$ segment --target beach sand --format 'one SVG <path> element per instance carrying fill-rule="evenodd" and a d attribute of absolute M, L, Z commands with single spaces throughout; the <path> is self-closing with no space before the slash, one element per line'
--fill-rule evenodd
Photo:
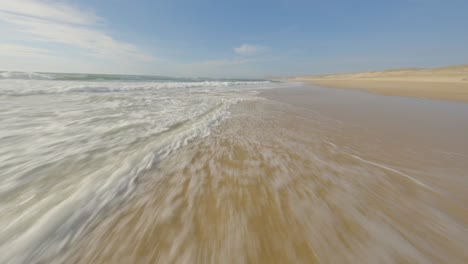
<path fill-rule="evenodd" d="M 468 146 L 466 141 L 468 104 L 383 96 L 357 91 L 305 86 L 264 91 L 261 100 L 241 102 L 232 109 L 231 118 L 213 130 L 211 135 L 190 144 L 160 163 L 157 169 L 140 178 L 135 196 L 123 206 L 111 210 L 95 225 L 89 227 L 84 237 L 59 258 L 65 263 L 389 263 L 467 263 L 468 257 L 465 247 L 468 243 L 468 198 L 466 194 Z"/>
<path fill-rule="evenodd" d="M 461 65 L 441 68 L 425 69 L 400 69 L 384 71 L 329 75 L 315 76 L 306 76 L 291 78 L 291 80 L 303 81 L 326 87 L 360 89 L 385 95 L 391 95 L 426 98 L 441 100 L 468 102 L 468 65 Z"/>

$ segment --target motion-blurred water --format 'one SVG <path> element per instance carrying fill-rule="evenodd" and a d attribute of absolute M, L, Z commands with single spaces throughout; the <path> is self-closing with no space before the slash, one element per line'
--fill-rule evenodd
<path fill-rule="evenodd" d="M 36 255 L 51 250 L 58 251 L 71 241 L 80 230 L 98 214 L 125 199 L 131 194 L 139 177 L 146 171 L 152 168 L 171 153 L 195 139 L 209 135 L 211 128 L 230 115 L 228 109 L 241 100 L 254 100 L 255 90 L 278 86 L 280 84 L 259 80 L 226 80 L 180 79 L 145 76 L 94 75 L 3 72 L 0 76 L 0 261 L 24 261 Z"/>
<path fill-rule="evenodd" d="M 229 80 L 183 79 L 141 76 L 90 75 L 2 72 L 0 81 L 0 263 L 309 263 L 466 263 L 468 256 L 464 249 L 468 242 L 466 199 L 466 152 L 463 148 L 465 126 L 445 117 L 462 119 L 468 112 L 467 106 L 407 102 L 396 97 L 394 102 L 383 97 L 373 98 L 358 93 L 341 97 L 342 91 L 327 97 L 327 90 L 299 89 L 264 89 L 297 85 L 259 80 Z M 411 118 L 422 124 L 408 125 L 407 109 L 422 111 Z M 402 108 L 391 112 L 380 110 L 381 106 Z M 441 128 L 433 133 L 424 130 L 432 127 Z M 363 106 L 352 106 L 359 101 Z"/>

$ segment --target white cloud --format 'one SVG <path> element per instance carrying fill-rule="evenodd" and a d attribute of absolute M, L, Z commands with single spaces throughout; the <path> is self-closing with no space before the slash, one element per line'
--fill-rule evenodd
<path fill-rule="evenodd" d="M 131 44 L 119 41 L 113 38 L 108 34 L 98 28 L 98 22 L 103 20 L 90 11 L 85 11 L 70 5 L 65 2 L 33 0 L 0 0 L 0 20 L 7 23 L 16 32 L 29 42 L 59 43 L 71 47 L 76 48 L 82 53 L 102 58 L 117 60 L 126 60 L 149 61 L 154 59 L 151 55 L 142 51 L 135 46 Z M 27 54 L 26 51 L 21 54 Z"/>
<path fill-rule="evenodd" d="M 262 46 L 246 44 L 242 44 L 241 46 L 234 48 L 234 51 L 239 54 L 244 56 L 251 55 L 261 52 L 266 51 L 267 49 L 266 47 Z"/>

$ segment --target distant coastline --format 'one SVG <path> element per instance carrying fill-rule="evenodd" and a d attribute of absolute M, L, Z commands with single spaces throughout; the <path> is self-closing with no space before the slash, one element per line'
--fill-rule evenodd
<path fill-rule="evenodd" d="M 325 87 L 358 89 L 380 94 L 387 95 L 413 97 L 441 100 L 455 101 L 468 103 L 468 64 L 462 65 L 437 68 L 405 69 L 400 69 L 344 74 L 308 76 L 302 76 L 287 78 L 287 80 L 306 82 Z"/>

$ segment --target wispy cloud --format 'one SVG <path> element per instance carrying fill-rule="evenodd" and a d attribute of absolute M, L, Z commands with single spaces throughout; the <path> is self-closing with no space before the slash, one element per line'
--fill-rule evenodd
<path fill-rule="evenodd" d="M 30 42 L 57 43 L 65 45 L 69 47 L 77 48 L 79 52 L 97 57 L 120 60 L 123 59 L 128 60 L 149 61 L 155 59 L 151 55 L 142 51 L 134 45 L 117 40 L 99 28 L 99 22 L 104 20 L 91 11 L 80 9 L 65 2 L 33 0 L 0 0 L 0 20 L 8 24 L 13 30 L 21 35 Z M 29 50 L 35 54 L 41 54 L 39 51 Z"/>
<path fill-rule="evenodd" d="M 266 51 L 268 50 L 268 48 L 263 46 L 246 44 L 243 44 L 238 47 L 234 48 L 234 50 L 237 54 L 247 56 L 247 55 L 251 55 Z"/>

